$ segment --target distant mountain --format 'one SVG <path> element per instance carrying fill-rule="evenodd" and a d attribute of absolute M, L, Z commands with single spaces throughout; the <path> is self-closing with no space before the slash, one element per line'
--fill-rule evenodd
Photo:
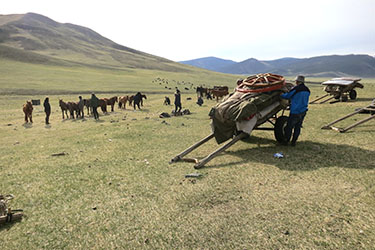
<path fill-rule="evenodd" d="M 180 72 L 192 71 L 192 68 L 169 60 L 120 45 L 104 37 L 92 30 L 88 28 L 68 23 L 66 24 L 59 23 L 47 17 L 33 13 L 26 14 L 6 15 L 0 15 L 0 58 L 4 58 L 14 60 L 32 63 L 37 63 L 69 66 L 82 65 L 91 67 L 108 68 L 129 68 L 152 69 Z"/>
<path fill-rule="evenodd" d="M 302 74 L 308 76 L 335 77 L 346 76 L 369 77 L 375 77 L 375 58 L 368 55 L 332 55 L 328 56 L 322 56 L 302 59 L 292 58 L 285 58 L 267 61 L 262 61 L 252 58 L 236 63 L 221 67 L 212 68 L 211 70 L 224 73 L 239 74 L 253 74 L 269 72 L 288 76 L 293 75 Z M 197 65 L 200 62 L 196 62 Z"/>
<path fill-rule="evenodd" d="M 205 58 L 193 59 L 195 60 L 180 61 L 179 63 L 185 64 L 193 66 L 210 70 L 215 71 L 218 69 L 230 66 L 231 65 L 236 64 L 236 62 L 231 60 L 227 60 L 215 57 L 203 57 Z"/>

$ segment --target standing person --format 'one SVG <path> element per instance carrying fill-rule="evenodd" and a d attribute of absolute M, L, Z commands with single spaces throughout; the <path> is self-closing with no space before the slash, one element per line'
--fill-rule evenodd
<path fill-rule="evenodd" d="M 202 105 L 204 102 L 201 96 L 199 96 L 197 100 L 197 104 L 200 106 L 202 106 Z"/>
<path fill-rule="evenodd" d="M 44 105 L 43 103 L 44 109 L 45 114 L 46 112 L 45 124 L 50 124 L 49 122 L 49 118 L 51 111 L 51 107 L 49 101 L 49 97 L 46 97 L 44 101 Z"/>
<path fill-rule="evenodd" d="M 90 104 L 93 110 L 93 112 L 95 120 L 98 120 L 99 119 L 99 115 L 97 111 L 97 109 L 99 105 L 99 100 L 94 93 L 93 93 L 90 100 Z"/>
<path fill-rule="evenodd" d="M 175 108 L 175 113 L 180 112 L 182 107 L 181 102 L 181 97 L 180 90 L 178 89 L 176 89 L 176 91 L 174 95 L 175 97 L 175 102 L 174 100 Z M 177 110 L 178 108 L 178 112 Z"/>
<path fill-rule="evenodd" d="M 79 96 L 79 100 L 78 104 L 79 114 L 83 120 L 84 117 L 84 99 L 83 101 L 82 96 Z"/>
<path fill-rule="evenodd" d="M 295 146 L 301 129 L 304 118 L 308 109 L 308 104 L 309 100 L 310 92 L 309 88 L 305 86 L 304 81 L 305 83 L 305 76 L 298 75 L 295 80 L 297 85 L 288 92 L 281 95 L 281 99 L 282 98 L 290 100 L 290 114 L 288 118 L 287 124 L 284 130 L 286 139 L 286 145 L 290 140 L 292 138 L 291 145 L 291 146 Z M 292 136 L 292 131 L 294 129 L 293 136 Z"/>

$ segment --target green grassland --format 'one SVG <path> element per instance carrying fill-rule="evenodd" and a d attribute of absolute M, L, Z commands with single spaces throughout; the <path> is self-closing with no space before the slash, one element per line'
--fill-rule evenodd
<path fill-rule="evenodd" d="M 200 71 L 195 74 L 140 70 L 112 70 L 44 65 L 31 65 L 1 60 L 0 94 L 0 193 L 15 195 L 11 207 L 24 209 L 25 217 L 21 222 L 0 227 L 1 249 L 135 249 L 372 249 L 375 244 L 375 162 L 374 139 L 375 121 L 368 122 L 344 134 L 319 129 L 325 124 L 360 107 L 368 105 L 375 96 L 375 79 L 362 80 L 366 88 L 358 91 L 358 101 L 344 103 L 311 105 L 297 147 L 278 146 L 271 131 L 254 131 L 249 139 L 239 142 L 197 172 L 190 163 L 167 164 L 170 159 L 192 144 L 210 133 L 208 113 L 216 101 L 206 101 L 201 108 L 195 104 L 196 97 L 193 90 L 184 90 L 185 85 L 169 84 L 170 90 L 152 80 L 158 77 L 165 79 L 210 85 L 233 85 L 237 77 Z M 141 111 L 120 110 L 101 116 L 97 123 L 91 116 L 84 120 L 62 119 L 58 106 L 58 99 L 77 100 L 80 93 L 87 99 L 91 91 L 97 92 L 99 97 L 128 94 L 138 91 L 146 92 L 148 98 Z M 52 107 L 51 126 L 44 125 L 44 113 L 41 106 L 34 106 L 34 124 L 24 124 L 21 106 L 28 99 L 43 99 L 48 94 Z M 170 112 L 174 107 L 162 105 L 164 96 L 172 96 L 175 85 L 182 89 L 182 105 L 191 111 L 192 115 L 162 119 L 158 117 L 161 112 Z M 211 140 L 191 155 L 203 157 L 219 146 Z M 321 86 L 311 84 L 312 98 L 323 93 Z M 186 174 L 200 172 L 204 176 L 197 179 L 184 178 Z M 342 123 L 343 126 L 368 115 L 364 114 Z M 272 156 L 277 152 L 284 152 L 285 158 L 277 159 Z M 65 151 L 65 156 L 51 156 Z"/>

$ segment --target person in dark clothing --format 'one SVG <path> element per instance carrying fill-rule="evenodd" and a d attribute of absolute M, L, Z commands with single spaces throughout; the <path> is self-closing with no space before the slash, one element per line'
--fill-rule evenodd
<path fill-rule="evenodd" d="M 44 105 L 44 111 L 46 114 L 45 123 L 47 124 L 51 124 L 49 123 L 49 119 L 51 112 L 51 107 L 49 101 L 49 97 L 46 97 L 44 101 L 43 107 Z"/>
<path fill-rule="evenodd" d="M 297 76 L 295 80 L 297 85 L 288 92 L 281 95 L 281 99 L 282 98 L 290 100 L 290 114 L 288 118 L 287 124 L 284 130 L 286 139 L 286 146 L 292 137 L 291 146 L 295 146 L 300 133 L 303 121 L 305 116 L 308 109 L 308 104 L 309 100 L 310 92 L 309 88 L 304 85 L 305 80 L 304 76 L 299 75 L 301 76 Z M 292 130 L 293 131 L 293 138 L 292 135 Z"/>
<path fill-rule="evenodd" d="M 79 115 L 83 120 L 84 116 L 84 99 L 83 101 L 82 96 L 79 96 L 78 108 L 79 110 Z"/>
<path fill-rule="evenodd" d="M 170 105 L 170 98 L 167 96 L 165 96 L 164 105 Z"/>
<path fill-rule="evenodd" d="M 93 110 L 94 117 L 96 120 L 99 119 L 99 115 L 97 111 L 97 109 L 99 105 L 99 100 L 94 93 L 93 93 L 90 100 L 90 104 Z"/>
<path fill-rule="evenodd" d="M 180 112 L 182 108 L 181 101 L 181 95 L 179 90 L 177 88 L 176 91 L 174 95 L 175 97 L 175 102 L 174 100 L 175 108 L 175 113 Z"/>
<path fill-rule="evenodd" d="M 201 96 L 199 96 L 197 100 L 197 104 L 200 106 L 202 106 L 202 105 L 204 102 Z"/>

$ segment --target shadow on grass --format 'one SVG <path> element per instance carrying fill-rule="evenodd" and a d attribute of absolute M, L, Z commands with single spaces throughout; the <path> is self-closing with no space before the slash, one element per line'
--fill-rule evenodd
<path fill-rule="evenodd" d="M 367 101 L 365 102 L 369 101 L 367 102 L 372 102 L 375 98 L 358 98 L 355 100 L 360 101 Z"/>
<path fill-rule="evenodd" d="M 375 169 L 374 151 L 362 149 L 358 147 L 347 145 L 341 145 L 329 143 L 321 143 L 310 141 L 305 141 L 297 142 L 296 147 L 278 145 L 275 141 L 257 137 L 251 137 L 242 142 L 258 145 L 259 146 L 236 151 L 227 151 L 223 154 L 228 154 L 240 158 L 241 160 L 230 163 L 212 165 L 209 163 L 205 168 L 214 168 L 229 167 L 234 165 L 243 164 L 260 163 L 275 166 L 282 170 L 299 171 L 304 171 L 315 170 L 319 168 L 336 167 L 362 169 Z M 274 157 L 273 155 L 281 151 L 285 157 L 280 159 Z"/>
<path fill-rule="evenodd" d="M 9 231 L 11 228 L 12 227 L 16 224 L 20 222 L 21 221 L 16 221 L 18 222 L 12 222 L 4 224 L 0 224 L 0 233 L 3 231 Z"/>
<path fill-rule="evenodd" d="M 32 128 L 32 123 L 24 123 L 22 126 L 26 128 Z"/>

